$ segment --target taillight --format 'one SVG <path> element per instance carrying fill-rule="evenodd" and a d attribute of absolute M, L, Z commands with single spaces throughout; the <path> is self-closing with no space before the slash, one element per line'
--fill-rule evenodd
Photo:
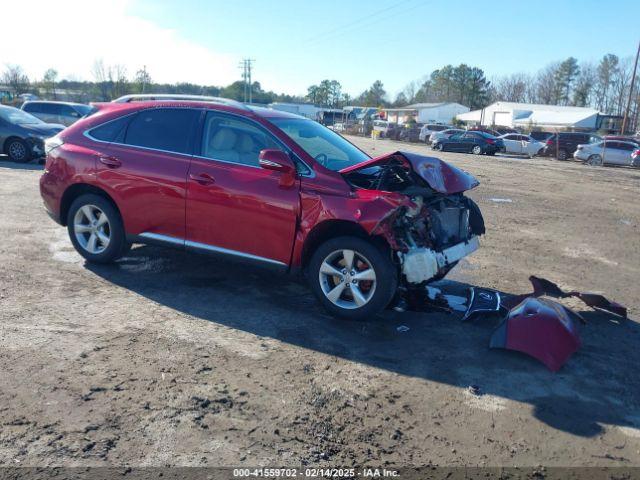
<path fill-rule="evenodd" d="M 486 139 L 486 142 L 490 144 L 494 144 L 495 142 L 495 140 L 491 139 Z"/>
<path fill-rule="evenodd" d="M 550 146 L 553 145 L 553 141 L 551 140 L 547 140 L 546 143 L 546 145 Z"/>
<path fill-rule="evenodd" d="M 632 154 L 633 157 L 636 157 L 640 156 L 640 149 L 636 149 L 638 150 L 635 150 Z"/>

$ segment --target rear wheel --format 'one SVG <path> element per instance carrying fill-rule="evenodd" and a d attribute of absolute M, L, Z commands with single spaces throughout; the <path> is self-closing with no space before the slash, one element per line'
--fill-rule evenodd
<path fill-rule="evenodd" d="M 397 289 L 398 271 L 388 255 L 375 245 L 361 238 L 345 236 L 332 239 L 321 245 L 314 253 L 309 264 L 308 275 L 311 288 L 325 309 L 334 316 L 357 320 L 368 319 L 380 312 L 390 303 Z"/>
<path fill-rule="evenodd" d="M 474 145 L 471 151 L 474 155 L 479 155 L 482 153 L 482 149 L 481 146 L 477 145 Z"/>
<path fill-rule="evenodd" d="M 94 263 L 109 263 L 116 260 L 126 253 L 130 245 L 126 241 L 124 227 L 119 213 L 112 203 L 103 197 L 93 194 L 86 194 L 77 198 L 70 207 L 67 219 L 67 225 L 70 238 L 76 250 L 87 260 Z"/>
<path fill-rule="evenodd" d="M 567 153 L 565 150 L 561 149 L 560 149 L 557 154 L 557 158 L 558 160 L 565 161 L 567 158 Z"/>
<path fill-rule="evenodd" d="M 592 166 L 601 166 L 603 163 L 602 158 L 599 154 L 596 154 L 589 156 L 586 163 Z"/>
<path fill-rule="evenodd" d="M 22 163 L 28 162 L 31 158 L 30 150 L 26 142 L 18 138 L 10 139 L 5 148 L 5 151 L 11 161 Z"/>
<path fill-rule="evenodd" d="M 443 145 L 441 143 L 437 143 L 433 145 L 433 149 L 437 151 L 443 151 Z"/>

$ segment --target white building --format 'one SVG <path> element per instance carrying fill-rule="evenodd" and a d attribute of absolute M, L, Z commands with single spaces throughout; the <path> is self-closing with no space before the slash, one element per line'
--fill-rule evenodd
<path fill-rule="evenodd" d="M 323 110 L 323 109 L 312 104 L 287 103 L 279 102 L 275 102 L 268 105 L 269 108 L 299 115 L 304 116 L 311 119 L 316 120 L 319 112 Z"/>
<path fill-rule="evenodd" d="M 597 130 L 603 126 L 603 120 L 613 117 L 601 115 L 599 111 L 591 108 L 581 107 L 548 105 L 530 104 L 510 102 L 496 102 L 480 110 L 476 110 L 457 115 L 457 119 L 469 125 L 497 126 L 510 127 L 554 129 Z"/>
<path fill-rule="evenodd" d="M 440 103 L 419 103 L 400 108 L 389 108 L 384 110 L 387 114 L 387 120 L 390 122 L 400 124 L 406 123 L 410 118 L 414 118 L 418 123 L 428 123 L 451 124 L 453 120 L 457 115 L 469 112 L 469 108 L 460 104 L 452 102 L 442 102 Z"/>

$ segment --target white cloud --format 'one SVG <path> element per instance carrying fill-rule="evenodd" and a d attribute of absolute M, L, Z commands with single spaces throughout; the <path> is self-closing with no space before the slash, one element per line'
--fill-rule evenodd
<path fill-rule="evenodd" d="M 72 78 L 92 81 L 92 66 L 97 59 L 102 59 L 105 65 L 124 65 L 129 77 L 133 77 L 136 71 L 145 65 L 154 82 L 175 83 L 181 81 L 210 85 L 226 85 L 238 79 L 237 58 L 231 55 L 217 52 L 184 38 L 175 30 L 163 28 L 152 22 L 128 13 L 129 0 L 98 1 L 94 0 L 28 0 L 20 3 L 20 11 L 27 15 L 20 21 L 3 22 L 0 46 L 0 71 L 7 64 L 19 64 L 31 78 L 39 79 L 48 68 L 55 68 L 59 73 L 59 78 Z"/>

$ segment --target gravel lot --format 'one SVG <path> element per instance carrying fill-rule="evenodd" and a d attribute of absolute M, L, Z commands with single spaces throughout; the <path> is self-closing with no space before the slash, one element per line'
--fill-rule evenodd
<path fill-rule="evenodd" d="M 48 466 L 279 465 L 397 465 L 640 466 L 640 324 L 640 171 L 620 168 L 592 168 L 568 161 L 444 154 L 439 156 L 475 174 L 482 184 L 470 194 L 484 211 L 488 231 L 478 252 L 454 270 L 446 287 L 458 292 L 470 283 L 511 292 L 529 292 L 528 275 L 541 275 L 571 289 L 600 291 L 630 308 L 631 321 L 620 323 L 576 303 L 590 323 L 582 330 L 583 347 L 557 375 L 520 353 L 488 349 L 488 341 L 496 322 L 493 318 L 462 325 L 459 314 L 389 312 L 369 323 L 342 322 L 324 315 L 303 283 L 291 278 L 155 247 L 139 246 L 115 266 L 87 266 L 74 251 L 65 232 L 45 215 L 38 192 L 39 165 L 22 166 L 0 159 L 0 465 Z M 372 155 L 402 149 L 430 154 L 426 146 L 351 138 Z"/>

